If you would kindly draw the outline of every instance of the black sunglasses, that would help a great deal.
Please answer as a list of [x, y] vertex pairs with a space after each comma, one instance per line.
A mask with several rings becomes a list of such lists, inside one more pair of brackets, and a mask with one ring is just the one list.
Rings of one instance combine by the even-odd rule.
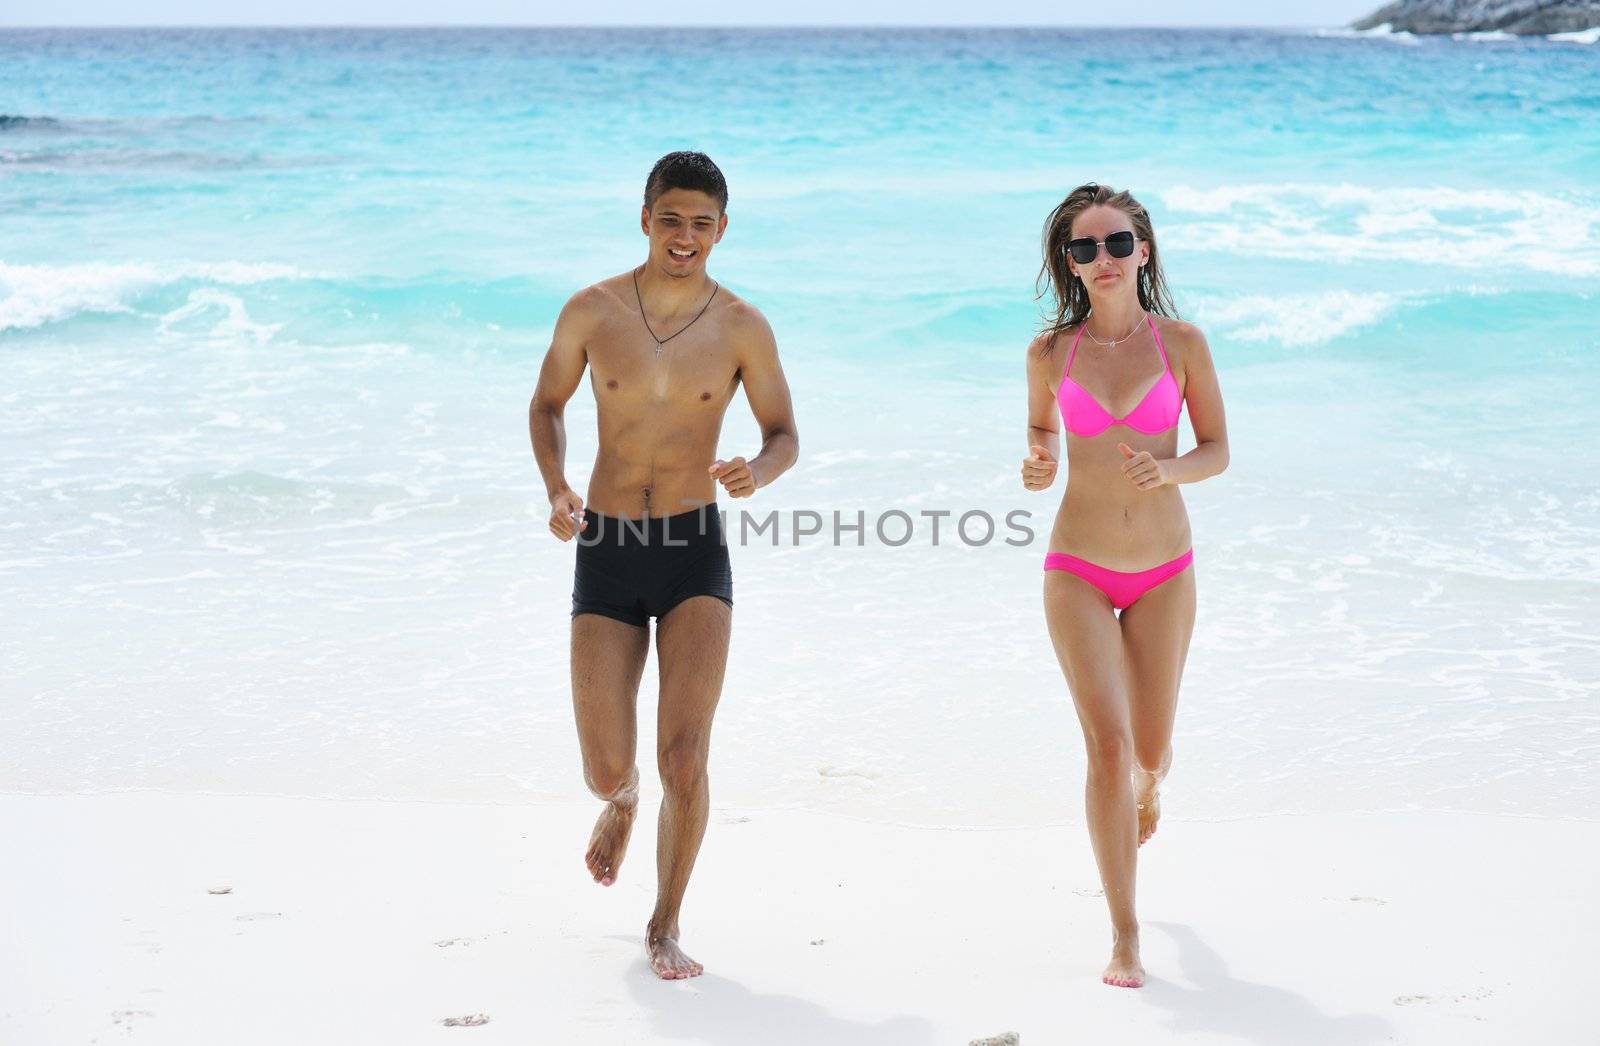
[[1133, 253], [1138, 238], [1130, 231], [1122, 231], [1111, 234], [1103, 241], [1096, 241], [1088, 236], [1071, 240], [1067, 246], [1073, 260], [1082, 265], [1090, 264], [1097, 259], [1099, 246], [1103, 243], [1109, 256], [1113, 258], [1126, 258]]

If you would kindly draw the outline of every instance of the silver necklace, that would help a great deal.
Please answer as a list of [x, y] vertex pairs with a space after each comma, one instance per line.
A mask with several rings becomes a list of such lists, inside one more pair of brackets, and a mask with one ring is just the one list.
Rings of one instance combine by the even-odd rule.
[[1083, 331], [1097, 344], [1110, 349], [1132, 337], [1144, 324], [1148, 318], [1148, 312], [1144, 311], [1139, 319], [1131, 330], [1121, 338], [1105, 341], [1098, 338], [1088, 329], [1087, 318], [1083, 326]]

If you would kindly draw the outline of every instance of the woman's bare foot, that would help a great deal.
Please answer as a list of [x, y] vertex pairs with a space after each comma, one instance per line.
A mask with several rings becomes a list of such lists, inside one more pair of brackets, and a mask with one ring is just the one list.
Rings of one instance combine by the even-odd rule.
[[1171, 750], [1169, 746], [1159, 768], [1152, 772], [1135, 765], [1132, 775], [1139, 827], [1138, 842], [1141, 846], [1155, 833], [1160, 816], [1159, 787], [1171, 766]]
[[1138, 988], [1144, 984], [1145, 972], [1139, 959], [1139, 939], [1137, 931], [1115, 935], [1112, 957], [1102, 976], [1104, 984], [1123, 987]]
[[655, 973], [662, 979], [685, 979], [703, 974], [703, 966], [690, 958], [682, 951], [676, 940], [677, 932], [659, 933], [654, 930], [647, 930], [646, 945], [649, 962]]
[[637, 798], [630, 803], [608, 802], [595, 825], [585, 857], [585, 862], [594, 880], [604, 886], [610, 886], [616, 881], [617, 873], [626, 851], [637, 809]]
[[1160, 814], [1158, 779], [1142, 770], [1136, 770], [1134, 774], [1136, 807], [1138, 816], [1139, 832], [1138, 844], [1142, 846], [1155, 833]]

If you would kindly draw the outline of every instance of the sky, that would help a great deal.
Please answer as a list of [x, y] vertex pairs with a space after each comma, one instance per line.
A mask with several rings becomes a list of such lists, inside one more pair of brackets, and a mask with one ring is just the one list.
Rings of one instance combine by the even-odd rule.
[[1040, 0], [816, 0], [803, 5], [760, 4], [745, 0], [591, 0], [583, 4], [506, 0], [233, 0], [225, 4], [201, 0], [0, 0], [0, 26], [233, 25], [916, 25], [1336, 26], [1346, 24], [1381, 6], [1382, 0], [1304, 0], [1290, 5], [1277, 0]]

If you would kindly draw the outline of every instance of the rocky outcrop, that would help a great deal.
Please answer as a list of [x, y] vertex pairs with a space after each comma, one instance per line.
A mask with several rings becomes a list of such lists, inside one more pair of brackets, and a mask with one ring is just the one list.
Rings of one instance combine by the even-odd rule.
[[1371, 29], [1387, 23], [1395, 30], [1423, 34], [1498, 31], [1522, 35], [1540, 35], [1580, 31], [1600, 25], [1600, 0], [1399, 0], [1383, 7], [1353, 24], [1355, 29]]

